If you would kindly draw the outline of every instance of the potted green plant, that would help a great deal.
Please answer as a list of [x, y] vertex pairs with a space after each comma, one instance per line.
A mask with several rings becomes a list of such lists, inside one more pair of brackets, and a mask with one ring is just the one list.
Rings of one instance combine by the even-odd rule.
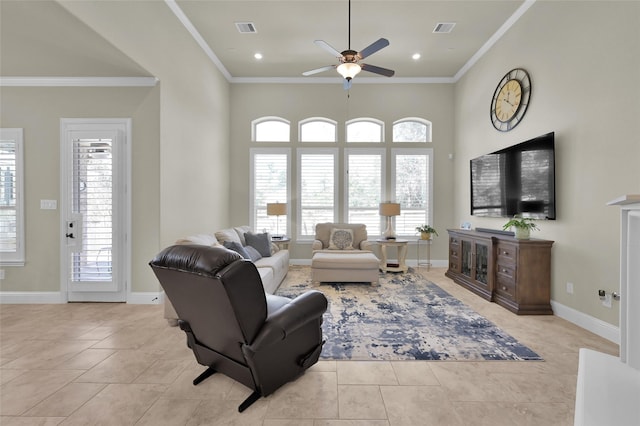
[[432, 239], [431, 238], [431, 234], [436, 234], [434, 235], [438, 236], [436, 229], [427, 224], [423, 224], [415, 228], [417, 232], [421, 233], [421, 239], [426, 240]]
[[524, 218], [519, 215], [515, 215], [515, 216], [502, 226], [504, 231], [510, 228], [515, 228], [515, 239], [530, 239], [530, 231], [539, 229], [532, 218]]

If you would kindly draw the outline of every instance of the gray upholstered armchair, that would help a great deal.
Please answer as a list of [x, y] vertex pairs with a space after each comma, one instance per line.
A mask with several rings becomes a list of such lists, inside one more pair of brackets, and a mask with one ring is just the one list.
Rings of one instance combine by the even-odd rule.
[[293, 299], [265, 294], [259, 275], [254, 264], [227, 248], [196, 245], [174, 245], [163, 250], [149, 263], [177, 312], [181, 329], [186, 333], [188, 346], [192, 349], [198, 363], [209, 368], [192, 382], [196, 385], [216, 372], [220, 372], [252, 389], [253, 393], [238, 407], [241, 412], [262, 396], [267, 396], [287, 382], [295, 379], [318, 360], [324, 342], [321, 327], [323, 314], [327, 308], [327, 300], [322, 293], [312, 290]]

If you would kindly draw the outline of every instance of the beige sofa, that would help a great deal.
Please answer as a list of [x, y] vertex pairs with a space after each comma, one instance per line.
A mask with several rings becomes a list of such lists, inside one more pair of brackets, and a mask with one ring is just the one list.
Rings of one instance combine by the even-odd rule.
[[[372, 251], [373, 243], [367, 240], [366, 224], [330, 223], [318, 223], [316, 227], [315, 239], [312, 245], [312, 259], [311, 264], [312, 280], [318, 282], [368, 282], [377, 283], [379, 276], [379, 260]], [[346, 235], [339, 236], [339, 232]]]
[[[289, 262], [290, 258], [289, 251], [285, 249], [281, 249], [273, 243], [269, 243], [270, 256], [264, 256], [253, 262], [257, 269], [261, 278], [265, 293], [274, 294], [279, 287], [289, 271]], [[202, 234], [191, 236], [178, 240], [175, 244], [194, 244], [210, 246], [227, 245], [231, 242], [236, 243], [246, 248], [247, 244], [245, 237], [245, 233], [251, 232], [250, 227], [246, 226], [229, 228], [218, 231], [213, 234]], [[168, 320], [171, 325], [176, 325], [177, 315], [170, 301], [165, 296], [165, 308], [164, 317]]]

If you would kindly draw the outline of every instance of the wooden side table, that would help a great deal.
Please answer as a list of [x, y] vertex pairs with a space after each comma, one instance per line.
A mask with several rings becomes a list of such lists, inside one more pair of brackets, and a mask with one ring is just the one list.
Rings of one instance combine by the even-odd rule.
[[[408, 267], [406, 264], [406, 256], [408, 248], [408, 240], [398, 239], [393, 240], [381, 239], [377, 239], [376, 242], [380, 245], [382, 257], [380, 264], [380, 270], [384, 272], [400, 272], [404, 273], [408, 271]], [[394, 264], [388, 263], [387, 247], [396, 247], [397, 251], [398, 263]]]

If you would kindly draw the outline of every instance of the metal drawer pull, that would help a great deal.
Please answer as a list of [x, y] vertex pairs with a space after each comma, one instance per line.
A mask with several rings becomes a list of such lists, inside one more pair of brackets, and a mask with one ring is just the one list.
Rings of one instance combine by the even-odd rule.
[[503, 291], [506, 291], [507, 289], [506, 285], [505, 287], [504, 285], [502, 288]]

